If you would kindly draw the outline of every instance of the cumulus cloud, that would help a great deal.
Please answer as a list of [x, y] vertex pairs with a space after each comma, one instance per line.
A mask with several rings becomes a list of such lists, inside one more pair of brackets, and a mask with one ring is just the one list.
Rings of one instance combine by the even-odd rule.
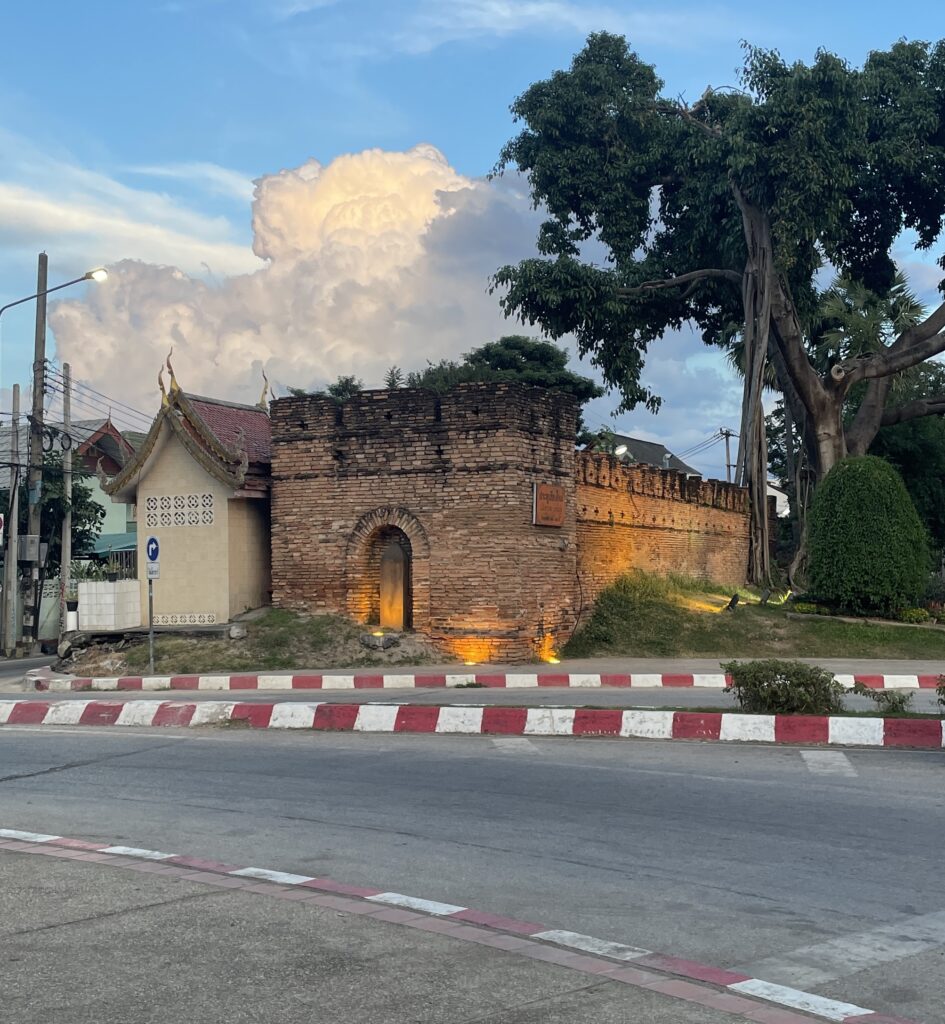
[[340, 157], [325, 166], [313, 161], [257, 180], [253, 205], [253, 249], [267, 263], [254, 272], [233, 275], [216, 284], [172, 266], [125, 259], [112, 266], [109, 281], [80, 300], [61, 301], [51, 308], [50, 319], [60, 358], [71, 362], [74, 374], [98, 390], [149, 411], [156, 405], [156, 369], [172, 345], [178, 378], [191, 391], [243, 400], [257, 399], [263, 366], [273, 382], [310, 388], [352, 372], [376, 387], [390, 364], [419, 368], [426, 361], [455, 356], [512, 329], [486, 290], [489, 275], [502, 260], [522, 258], [532, 251], [537, 218], [514, 181], [489, 183], [460, 176], [434, 147], [422, 145], [405, 152], [368, 151]]

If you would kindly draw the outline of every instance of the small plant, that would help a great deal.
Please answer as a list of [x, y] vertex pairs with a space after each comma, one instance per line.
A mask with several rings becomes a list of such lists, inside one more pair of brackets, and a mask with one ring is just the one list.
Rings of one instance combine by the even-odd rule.
[[901, 714], [910, 710], [913, 699], [913, 693], [906, 691], [879, 689], [874, 689], [857, 682], [852, 691], [861, 696], [867, 697], [875, 703], [878, 709], [885, 714]]
[[748, 713], [771, 714], [802, 714], [825, 715], [838, 713], [843, 710], [842, 700], [844, 689], [831, 672], [796, 661], [771, 659], [746, 662], [729, 662], [722, 667], [732, 681], [726, 692], [733, 693], [741, 709]]
[[939, 679], [936, 689], [937, 696], [939, 705], [943, 708], [943, 713], [945, 713], [945, 675], [941, 675]]
[[900, 611], [896, 617], [898, 621], [911, 624], [921, 624], [928, 623], [932, 617], [927, 609], [916, 607], [908, 607]]
[[804, 601], [806, 602], [793, 602], [791, 605], [791, 610], [799, 614], [816, 615], [827, 614], [827, 611], [817, 604]]

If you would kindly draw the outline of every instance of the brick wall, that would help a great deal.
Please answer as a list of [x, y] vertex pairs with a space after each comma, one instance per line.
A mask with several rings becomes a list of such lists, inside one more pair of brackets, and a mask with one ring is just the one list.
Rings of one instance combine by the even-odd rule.
[[[275, 605], [338, 612], [369, 622], [377, 613], [379, 541], [396, 535], [410, 552], [413, 626], [449, 651], [471, 661], [530, 659], [570, 635], [576, 612], [575, 404], [565, 396], [512, 384], [464, 384], [441, 397], [422, 390], [370, 391], [342, 403], [318, 395], [280, 399], [271, 404], [273, 452], [272, 545], [272, 595]], [[560, 483], [567, 490], [564, 527], [532, 526], [532, 492], [534, 483]]]
[[682, 474], [642, 465], [625, 466], [608, 455], [579, 452], [575, 459], [578, 559], [585, 609], [602, 589], [631, 567], [659, 574], [676, 572], [724, 583], [743, 584], [747, 569], [749, 536], [747, 491], [719, 481], [691, 479]]

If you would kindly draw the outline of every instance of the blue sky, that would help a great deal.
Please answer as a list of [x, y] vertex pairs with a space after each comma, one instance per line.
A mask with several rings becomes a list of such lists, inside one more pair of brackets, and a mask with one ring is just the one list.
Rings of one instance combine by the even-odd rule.
[[[858, 63], [871, 48], [885, 47], [898, 37], [935, 38], [945, 34], [945, 17], [937, 0], [884, 4], [796, 2], [790, 5], [590, 2], [575, 0], [264, 0], [47, 0], [42, 4], [9, 1], [0, 14], [0, 304], [33, 291], [36, 251], [49, 251], [51, 283], [101, 263], [129, 259], [180, 268], [189, 280], [186, 295], [175, 278], [137, 267], [124, 295], [150, 314], [125, 311], [119, 338], [117, 298], [88, 320], [76, 309], [69, 357], [82, 364], [76, 345], [93, 347], [86, 375], [99, 391], [148, 401], [139, 379], [150, 364], [132, 358], [141, 345], [165, 346], [168, 311], [187, 303], [191, 326], [207, 319], [195, 306], [227, 277], [259, 271], [250, 216], [252, 180], [302, 166], [312, 157], [321, 165], [372, 148], [401, 154], [428, 143], [446, 159], [449, 173], [422, 162], [424, 178], [453, 189], [450, 173], [475, 181], [488, 171], [513, 130], [508, 105], [529, 83], [567, 65], [589, 31], [602, 28], [625, 32], [642, 55], [656, 64], [669, 93], [692, 97], [735, 81], [742, 38], [806, 60], [822, 45]], [[619, 424], [686, 448], [724, 424], [737, 427], [736, 390], [716, 357], [685, 337], [653, 350], [647, 373], [668, 400], [664, 414], [620, 416]], [[500, 207], [469, 190], [455, 193], [465, 234], [440, 230], [433, 263], [438, 296], [452, 287], [481, 291], [489, 265], [527, 255], [534, 226], [520, 197], [504, 194]], [[389, 345], [382, 354], [409, 367], [411, 356], [450, 354], [489, 340], [474, 333], [496, 327], [477, 297], [452, 309], [461, 329], [445, 331], [443, 345]], [[259, 359], [286, 377], [310, 372], [300, 355], [280, 362], [254, 352], [250, 335], [259, 329], [264, 280], [239, 284], [247, 328], [211, 359]], [[32, 314], [29, 308], [3, 316], [2, 386], [25, 380], [31, 358]], [[353, 343], [349, 354], [330, 336], [367, 327], [329, 320], [318, 336], [332, 370], [359, 366], [364, 350]], [[361, 199], [336, 179], [329, 213], [311, 229], [319, 235]], [[299, 205], [265, 211], [270, 239], [303, 216]], [[177, 332], [199, 375], [201, 333], [194, 326]], [[313, 275], [339, 274], [337, 257], [330, 267], [307, 252], [306, 265]], [[350, 165], [351, 179], [376, 181], [380, 170]], [[347, 258], [344, 288], [367, 287]], [[718, 446], [699, 464], [709, 472], [722, 473]], [[604, 423], [614, 402], [598, 402], [590, 418]], [[403, 184], [386, 201], [412, 196], [416, 184]], [[112, 346], [75, 334], [97, 328]], [[429, 223], [420, 203], [409, 230]], [[424, 329], [412, 312], [404, 335]], [[366, 275], [375, 282], [391, 269], [386, 265]], [[931, 298], [932, 273], [919, 282]], [[377, 244], [358, 241], [375, 260]]]

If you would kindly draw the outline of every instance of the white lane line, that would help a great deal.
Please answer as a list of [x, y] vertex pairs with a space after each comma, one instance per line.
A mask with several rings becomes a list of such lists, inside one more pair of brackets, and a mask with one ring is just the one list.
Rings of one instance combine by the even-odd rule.
[[519, 753], [536, 754], [540, 753], [539, 747], [534, 743], [525, 737], [509, 736], [493, 737], [492, 742], [496, 748], [505, 753]]
[[920, 915], [864, 932], [841, 937], [794, 950], [735, 968], [742, 973], [769, 978], [784, 985], [811, 986], [833, 981], [886, 963], [890, 963], [945, 946], [945, 910]]
[[846, 754], [838, 751], [812, 750], [800, 751], [801, 756], [810, 772], [816, 774], [828, 774], [841, 775], [849, 777], [856, 777], [858, 773]]
[[125, 846], [110, 846], [99, 850], [100, 853], [121, 855], [155, 861], [160, 861], [169, 859], [177, 855], [153, 850]]
[[532, 935], [531, 938], [538, 939], [573, 948], [595, 954], [625, 961], [631, 961], [649, 955], [651, 951], [589, 936], [579, 933], [563, 930], [549, 930]]
[[756, 979], [749, 980], [726, 986], [731, 990], [765, 999], [796, 1009], [813, 1013], [832, 1021], [842, 1022], [848, 1017], [868, 1015], [874, 1011], [856, 1005], [829, 999], [815, 994], [806, 992]]
[[387, 904], [408, 909], [412, 909], [437, 916], [446, 916], [467, 909], [461, 906], [432, 901], [392, 892], [386, 892], [367, 897], [368, 901]]
[[11, 829], [0, 829], [0, 838], [18, 840], [36, 843], [44, 843], [59, 839], [62, 837], [51, 835]]
[[248, 867], [228, 872], [232, 876], [257, 878], [263, 880], [285, 884], [296, 885], [313, 880], [312, 876], [305, 876], [274, 870], [252, 867]]

